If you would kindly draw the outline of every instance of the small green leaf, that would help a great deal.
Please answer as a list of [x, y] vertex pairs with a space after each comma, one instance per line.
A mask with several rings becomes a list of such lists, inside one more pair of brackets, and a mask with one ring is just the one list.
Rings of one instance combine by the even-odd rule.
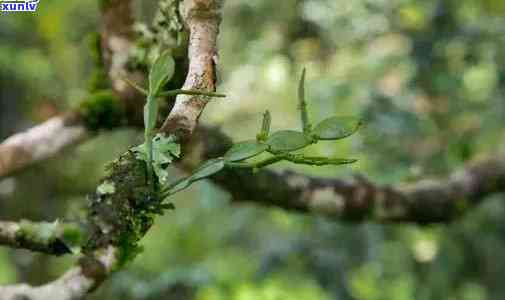
[[149, 94], [152, 96], [156, 96], [161, 90], [164, 85], [171, 79], [174, 74], [175, 70], [175, 62], [169, 52], [163, 52], [157, 59], [154, 63], [150, 71], [149, 76]]
[[[157, 134], [153, 139], [154, 159], [156, 162], [163, 163], [171, 163], [174, 157], [180, 157], [181, 149], [180, 145], [176, 142], [176, 138], [172, 135], [168, 136], [168, 137], [163, 134]], [[162, 161], [164, 157], [168, 155], [171, 157], [166, 161]], [[161, 156], [158, 159], [157, 155]]]
[[235, 144], [230, 150], [228, 150], [224, 156], [225, 160], [232, 162], [244, 160], [258, 155], [267, 150], [268, 146], [265, 144], [261, 144], [254, 140], [250, 140], [252, 141], [247, 141]]
[[316, 157], [308, 157], [302, 155], [298, 156], [289, 157], [286, 159], [294, 163], [300, 164], [304, 164], [317, 166], [330, 165], [338, 165], [351, 164], [356, 162], [358, 160], [354, 159], [344, 159], [338, 158]]
[[164, 190], [163, 195], [165, 197], [169, 197], [169, 196], [186, 189], [193, 183], [199, 180], [204, 179], [222, 170], [225, 166], [225, 160], [222, 158], [218, 158], [216, 159], [212, 159], [205, 162], [190, 176], [186, 178], [181, 179], [173, 183]]
[[[151, 164], [154, 172], [157, 176], [161, 184], [165, 184], [168, 178], [168, 173], [166, 170], [167, 165], [172, 163], [175, 158], [180, 156], [181, 151], [180, 149], [180, 145], [175, 142], [175, 137], [173, 136], [166, 137], [165, 135], [159, 134], [153, 138], [151, 143], [152, 155], [152, 160]], [[142, 160], [149, 163], [148, 143], [143, 144], [133, 148], [132, 149], [135, 155], [136, 159]]]
[[158, 134], [153, 140], [153, 167], [154, 171], [162, 185], [167, 182], [168, 178], [167, 166], [172, 163], [175, 158], [180, 156], [180, 145], [175, 142], [175, 138], [172, 136], [166, 137], [162, 134]]
[[215, 158], [217, 159], [212, 159], [207, 161], [194, 172], [189, 178], [190, 182], [192, 183], [194, 182], [205, 178], [211, 176], [220, 171], [224, 168], [225, 164], [225, 160], [222, 158]]
[[132, 148], [131, 149], [131, 150], [134, 154], [136, 159], [139, 160], [141, 160], [147, 162], [147, 155], [146, 146], [144, 142], [143, 144], [141, 144]]
[[186, 189], [191, 185], [191, 182], [188, 177], [183, 179], [179, 180], [172, 184], [168, 189], [167, 194], [164, 195], [167, 197], [174, 194]]
[[257, 140], [260, 141], [265, 141], [268, 137], [270, 133], [271, 121], [271, 116], [269, 111], [268, 110], [263, 114], [263, 118], [261, 130], [259, 134], [257, 136]]
[[335, 140], [344, 138], [349, 136], [353, 134], [361, 127], [362, 123], [360, 119], [353, 117], [338, 117], [334, 116], [324, 120], [317, 125], [312, 132], [314, 137], [320, 140]]
[[300, 132], [289, 130], [284, 130], [282, 131], [278, 131], [274, 133], [270, 136], [266, 142], [270, 146], [270, 150], [276, 152], [286, 152], [293, 151], [304, 148], [313, 142], [307, 138], [302, 132]]
[[302, 72], [301, 78], [299, 84], [298, 91], [298, 95], [300, 114], [302, 124], [303, 132], [307, 134], [311, 131], [311, 125], [309, 121], [307, 109], [307, 106], [305, 98], [305, 81], [306, 69], [304, 68]]

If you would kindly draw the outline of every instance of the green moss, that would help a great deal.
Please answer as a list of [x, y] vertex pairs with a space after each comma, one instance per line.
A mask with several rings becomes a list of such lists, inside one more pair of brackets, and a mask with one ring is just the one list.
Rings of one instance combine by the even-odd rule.
[[110, 89], [110, 81], [107, 72], [102, 68], [100, 68], [96, 67], [92, 72], [88, 80], [88, 90], [91, 92], [96, 92], [100, 90]]
[[97, 32], [93, 32], [88, 35], [87, 41], [88, 39], [88, 47], [90, 51], [90, 54], [94, 64], [97, 65], [102, 65], [102, 52], [101, 37], [99, 33]]
[[460, 216], [464, 214], [466, 212], [470, 205], [470, 201], [468, 199], [462, 198], [454, 202], [454, 213], [456, 216]]
[[16, 233], [16, 239], [23, 240], [27, 240], [32, 241], [39, 244], [47, 245], [54, 241], [57, 237], [58, 229], [58, 222], [52, 223], [43, 222], [39, 223], [34, 223], [27, 221], [20, 221], [20, 229]]
[[113, 0], [98, 0], [98, 4], [100, 9], [103, 10], [110, 6], [112, 1]]
[[112, 129], [124, 124], [124, 116], [125, 114], [123, 105], [115, 95], [110, 90], [102, 90], [92, 94], [84, 101], [79, 106], [78, 110], [83, 118], [85, 126], [92, 131], [96, 131], [102, 129]]
[[77, 224], [71, 223], [61, 223], [57, 221], [51, 223], [45, 222], [38, 223], [38, 222], [21, 221], [19, 230], [16, 233], [16, 242], [22, 247], [51, 254], [60, 255], [69, 253], [80, 248], [86, 239], [85, 231]]
[[144, 162], [136, 159], [133, 153], [127, 152], [107, 167], [107, 174], [101, 184], [114, 185], [114, 192], [103, 193], [100, 189], [89, 197], [90, 205], [88, 220], [91, 230], [91, 235], [85, 247], [85, 251], [89, 252], [109, 245], [113, 245], [119, 248], [121, 264], [133, 258], [141, 251], [138, 242], [152, 225], [157, 212], [154, 208], [161, 204], [156, 195], [147, 185], [146, 176], [146, 167]]
[[89, 51], [94, 67], [94, 68], [88, 80], [88, 90], [91, 92], [95, 92], [101, 90], [110, 89], [110, 81], [107, 73], [104, 67], [103, 60], [101, 37], [98, 32], [92, 32], [88, 37], [88, 45]]
[[60, 239], [70, 248], [80, 248], [84, 243], [87, 239], [87, 236], [85, 231], [79, 225], [75, 224], [66, 224], [62, 227], [62, 231], [60, 234]]

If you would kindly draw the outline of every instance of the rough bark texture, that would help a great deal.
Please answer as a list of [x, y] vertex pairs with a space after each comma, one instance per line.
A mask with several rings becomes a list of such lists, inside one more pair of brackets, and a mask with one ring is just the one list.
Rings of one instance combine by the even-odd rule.
[[[24, 132], [19, 133], [12, 136], [0, 144], [0, 179], [40, 161], [53, 157], [65, 149], [85, 141], [91, 134], [86, 124], [86, 117], [77, 109], [73, 111], [53, 118]], [[111, 0], [104, 2], [102, 9], [101, 52], [104, 66], [108, 73], [112, 90], [120, 100], [124, 109], [124, 118], [128, 124], [142, 124], [142, 113], [143, 99], [139, 93], [130, 87], [122, 80], [122, 76], [131, 78], [142, 77], [141, 73], [125, 73], [129, 52], [132, 45], [132, 28], [133, 20], [131, 12], [131, 1]]]
[[[35, 287], [23, 284], [0, 287], [0, 300], [74, 300], [83, 299], [100, 285], [107, 276], [117, 268], [120, 257], [119, 250], [112, 245], [104, 246], [89, 253], [80, 259], [77, 266], [68, 271], [60, 278], [43, 286]], [[126, 118], [138, 123], [142, 104], [138, 105], [138, 95], [131, 93], [131, 89], [125, 90], [119, 81], [121, 68], [125, 68], [126, 60], [130, 45], [130, 33], [133, 20], [131, 16], [131, 1], [127, 0], [104, 1], [102, 9], [102, 18], [104, 25], [102, 29], [102, 51], [114, 92], [123, 101], [126, 108]], [[64, 117], [58, 117], [39, 126], [45, 130], [38, 129], [36, 134], [32, 132], [36, 127], [25, 133], [22, 133], [14, 139], [16, 145], [25, 151], [22, 153], [18, 152], [10, 159], [0, 167], [0, 177], [1, 177], [46, 158], [56, 155], [62, 149], [85, 139], [89, 132], [84, 117], [79, 111], [69, 114], [70, 118]], [[12, 153], [13, 137], [4, 142], [0, 148], [0, 158], [3, 158], [5, 153]], [[5, 242], [16, 242], [16, 234], [12, 235], [16, 228], [9, 223], [9, 232], [3, 232]], [[44, 247], [37, 249], [38, 245], [33, 246], [33, 242], [38, 241], [36, 237], [29, 240], [32, 244], [27, 245], [32, 250], [44, 251]], [[40, 134], [47, 131], [51, 133], [41, 140]], [[3, 148], [4, 143], [8, 145]]]
[[[120, 173], [118, 177], [107, 177], [104, 182], [109, 188], [104, 191], [97, 188], [97, 196], [92, 202], [89, 221], [92, 228], [92, 234], [84, 249], [85, 254], [79, 262], [78, 266], [70, 270], [59, 279], [40, 287], [34, 287], [24, 284], [0, 287], [0, 300], [44, 300], [48, 299], [69, 300], [83, 299], [89, 293], [96, 289], [111, 272], [122, 265], [125, 260], [136, 254], [136, 243], [145, 233], [152, 223], [149, 202], [137, 189], [130, 191], [121, 187], [130, 187], [129, 174]], [[221, 4], [221, 0], [186, 0], [181, 3], [183, 17], [191, 33], [189, 52], [190, 67], [184, 88], [197, 89], [215, 90], [215, 56]], [[135, 107], [140, 97], [122, 82], [121, 77], [125, 75], [128, 52], [131, 45], [131, 21], [130, 1], [113, 0], [104, 2], [102, 41], [104, 56], [113, 89], [117, 96], [125, 102], [127, 107], [134, 107], [129, 118], [142, 110]], [[180, 134], [180, 138], [186, 138], [192, 132], [205, 105], [205, 101], [200, 98], [192, 98], [188, 101], [178, 99], [178, 107], [173, 118], [168, 119], [173, 131]], [[25, 245], [33, 250], [47, 250], [47, 242], [55, 239], [47, 239], [33, 246], [25, 241], [21, 245], [17, 233], [21, 230], [13, 223], [0, 223], [0, 243], [8, 244], [15, 247]], [[31, 151], [40, 147], [36, 136], [25, 133], [16, 139], [19, 145], [30, 146], [27, 151], [30, 155], [18, 169], [36, 161]], [[124, 170], [121, 158], [111, 165], [112, 172]], [[65, 131], [64, 122], [51, 131], [52, 137]], [[48, 151], [39, 160], [55, 155], [59, 149]], [[81, 130], [84, 139], [87, 131], [80, 121], [75, 123]], [[57, 144], [61, 147], [73, 144], [65, 140]], [[37, 242], [41, 235], [37, 234], [27, 242]], [[6, 166], [4, 175], [10, 172]], [[109, 201], [103, 197], [112, 197]], [[0, 150], [0, 157], [4, 154]]]
[[[215, 183], [232, 194], [233, 201], [260, 204], [315, 215], [320, 215], [335, 219], [359, 222], [366, 221], [389, 222], [408, 222], [424, 224], [431, 223], [450, 222], [482, 201], [489, 195], [505, 191], [505, 157], [496, 157], [468, 163], [460, 170], [454, 172], [444, 179], [427, 179], [405, 184], [400, 183], [393, 186], [378, 186], [359, 174], [350, 180], [331, 178], [318, 178], [290, 171], [277, 171], [266, 169], [256, 172], [246, 169], [227, 169], [210, 178]], [[202, 128], [196, 132], [188, 147], [193, 150], [181, 163], [182, 168], [192, 170], [203, 160], [222, 155], [232, 144], [231, 140], [216, 128]]]
[[108, 0], [106, 5], [102, 9], [102, 25], [100, 30], [101, 36], [101, 47], [105, 68], [108, 72], [108, 77], [111, 83], [112, 89], [125, 105], [126, 109], [126, 118], [138, 124], [142, 124], [142, 108], [144, 104], [144, 97], [137, 91], [129, 86], [122, 78], [127, 78], [135, 82], [143, 78], [142, 72], [129, 72], [127, 66], [129, 58], [130, 50], [133, 46], [133, 31], [132, 26], [134, 22], [132, 15], [132, 2], [128, 0]]
[[366, 221], [389, 222], [413, 222], [422, 224], [452, 221], [468, 209], [479, 203], [487, 196], [494, 193], [501, 192], [505, 189], [505, 159], [492, 159], [471, 164], [464, 170], [452, 174], [447, 180], [427, 180], [408, 185], [386, 186], [378, 186], [361, 177], [357, 177], [353, 180], [326, 179], [307, 176], [290, 171], [276, 172], [267, 170], [253, 174], [251, 170], [227, 170], [213, 178], [216, 183], [231, 192], [235, 201], [249, 201], [296, 211], [356, 222]]
[[[223, 0], [185, 0], [180, 3], [180, 12], [184, 22], [190, 33], [190, 37], [188, 49], [189, 65], [189, 69], [183, 89], [192, 90], [215, 91], [216, 85], [217, 38], [219, 31], [219, 25], [221, 21], [220, 11]], [[198, 122], [200, 116], [208, 101], [205, 97], [198, 96], [178, 95], [175, 104], [163, 125], [161, 130], [167, 133], [173, 133], [183, 139], [190, 135], [194, 130]]]
[[61, 255], [71, 253], [70, 249], [63, 241], [66, 234], [74, 236], [80, 234], [79, 230], [76, 226], [64, 224], [58, 222], [50, 223], [37, 223], [26, 221], [18, 222], [12, 222], [0, 221], [0, 245], [5, 245], [14, 248], [24, 249], [58, 256]]
[[87, 131], [82, 123], [73, 121], [74, 117], [67, 115], [63, 115], [52, 118], [45, 122], [26, 131], [14, 135], [4, 141], [0, 145], [0, 178], [22, 169], [27, 166], [54, 156], [66, 148], [79, 143], [87, 138]]
[[45, 285], [37, 287], [33, 287], [26, 284], [22, 284], [0, 287], [0, 300], [72, 300], [84, 299], [86, 295], [96, 289], [111, 272], [116, 268], [117, 260], [117, 250], [112, 247], [108, 248], [96, 253], [95, 257], [87, 257], [80, 260], [77, 266], [71, 269], [58, 279]]

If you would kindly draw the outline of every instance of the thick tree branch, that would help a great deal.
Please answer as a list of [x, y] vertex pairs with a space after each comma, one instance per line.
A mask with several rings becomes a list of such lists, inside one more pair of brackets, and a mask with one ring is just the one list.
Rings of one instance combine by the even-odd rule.
[[126, 118], [138, 124], [142, 124], [142, 109], [144, 102], [143, 95], [126, 83], [123, 78], [128, 76], [133, 82], [143, 78], [143, 74], [137, 70], [133, 72], [128, 70], [127, 65], [129, 61], [130, 51], [134, 44], [133, 27], [134, 19], [132, 13], [132, 0], [109, 0], [102, 9], [102, 25], [100, 30], [102, 54], [106, 70], [108, 70], [108, 76], [113, 90], [118, 97], [126, 105]]
[[88, 135], [86, 129], [82, 123], [77, 121], [74, 114], [68, 114], [55, 117], [24, 132], [19, 133], [12, 136], [0, 144], [0, 178], [22, 169], [27, 166], [54, 156], [66, 148], [79, 143], [86, 139]]
[[[67, 113], [54, 117], [47, 121], [24, 132], [19, 133], [12, 136], [0, 144], [0, 179], [39, 162], [55, 156], [67, 148], [78, 144], [88, 139], [93, 134], [86, 125], [88, 116], [83, 115], [82, 110], [76, 109]], [[123, 117], [128, 125], [142, 125], [142, 112], [143, 100], [141, 95], [136, 90], [131, 88], [122, 80], [122, 76], [127, 76], [134, 79], [143, 75], [139, 72], [126, 73], [126, 67], [133, 36], [132, 29], [133, 21], [131, 9], [131, 0], [112, 0], [106, 2], [102, 8], [101, 45], [101, 51], [103, 62], [107, 71], [113, 92], [121, 103], [118, 103], [123, 111]]]
[[[123, 203], [111, 204], [102, 208], [110, 208], [114, 205], [121, 205], [119, 217], [126, 217], [125, 220], [104, 219], [99, 221], [95, 218], [102, 218], [108, 212], [98, 211], [92, 212], [89, 219], [94, 225], [93, 237], [86, 246], [88, 255], [83, 258], [77, 267], [69, 271], [59, 279], [40, 287], [32, 287], [24, 284], [0, 288], [0, 300], [23, 299], [33, 300], [53, 299], [66, 300], [83, 299], [88, 293], [92, 291], [116, 268], [124, 261], [125, 251], [134, 251], [134, 249], [124, 249], [118, 250], [114, 245], [121, 242], [124, 234], [130, 234], [133, 229], [138, 236], [130, 239], [138, 239], [146, 232], [151, 222], [145, 218], [139, 221], [134, 220], [137, 207], [130, 207], [131, 203], [124, 199]], [[184, 88], [195, 89], [215, 90], [215, 68], [214, 63], [216, 52], [216, 41], [220, 19], [220, 13], [221, 1], [186, 0], [182, 3], [183, 15], [191, 33], [191, 37], [189, 55], [190, 67]], [[109, 53], [107, 62], [109, 66], [109, 74], [116, 94], [123, 99], [129, 99], [128, 89], [114, 80], [121, 77], [121, 71], [125, 69], [126, 62], [118, 52], [123, 53], [130, 47], [128, 32], [122, 31], [131, 24], [128, 16], [121, 21], [115, 19], [121, 19], [121, 14], [129, 15], [130, 1], [113, 1], [106, 2], [111, 6], [104, 7], [104, 18], [105, 28], [102, 37], [107, 42], [105, 51]], [[174, 125], [168, 129], [179, 134], [180, 138], [185, 138], [192, 133], [199, 116], [205, 105], [205, 100], [198, 98], [190, 98], [189, 102], [178, 99], [179, 107], [168, 121]], [[5, 234], [7, 243], [14, 245], [16, 240], [16, 232], [20, 230], [13, 224], [5, 224], [7, 228]], [[135, 176], [132, 174], [123, 174], [125, 166], [119, 158], [118, 165], [118, 172], [125, 176]], [[194, 102], [198, 104], [198, 111], [196, 116], [193, 107]], [[94, 203], [102, 209], [100, 199]], [[35, 160], [28, 160], [23, 166], [30, 164]], [[131, 245], [127, 243], [131, 247], [136, 246], [133, 240]], [[110, 227], [114, 229], [114, 233], [109, 232]], [[131, 99], [138, 99], [138, 96], [132, 96]], [[125, 195], [117, 194], [119, 198]], [[128, 222], [137, 222], [129, 225]]]
[[28, 300], [76, 300], [83, 299], [91, 292], [97, 288], [110, 273], [114, 271], [117, 266], [118, 256], [117, 249], [110, 247], [96, 252], [94, 257], [84, 257], [79, 261], [78, 266], [71, 269], [58, 279], [43, 286], [35, 287], [26, 284], [22, 284], [0, 287], [0, 300], [17, 300], [21, 299]]
[[[235, 202], [248, 202], [316, 215], [320, 215], [335, 219], [352, 221], [401, 222], [428, 223], [449, 222], [475, 206], [490, 195], [505, 192], [505, 157], [496, 157], [469, 163], [460, 170], [454, 172], [445, 179], [419, 181], [391, 186], [379, 186], [358, 175], [352, 180], [312, 177], [290, 171], [277, 171], [266, 169], [256, 172], [246, 169], [226, 169], [211, 178], [213, 182], [230, 192]], [[222, 155], [232, 144], [230, 139], [216, 129], [203, 128], [195, 132], [195, 137], [187, 147], [194, 150], [186, 159], [181, 162], [181, 167], [190, 170], [194, 169], [201, 161]]]
[[[89, 129], [86, 124], [82, 111], [76, 111], [50, 120], [25, 132], [14, 136], [0, 144], [0, 178], [44, 159], [54, 156], [63, 149], [86, 139], [89, 135]], [[81, 258], [77, 266], [66, 272], [63, 276], [56, 280], [40, 287], [34, 287], [24, 284], [0, 287], [0, 300], [76, 300], [83, 299], [100, 285], [106, 277], [118, 267], [120, 251], [111, 244], [98, 249]], [[131, 27], [133, 20], [131, 13], [131, 0], [126, 0], [103, 1], [102, 14], [103, 25], [102, 30], [102, 51], [114, 92], [123, 102], [127, 114], [126, 118], [134, 123], [141, 123], [141, 109], [142, 103], [138, 103], [139, 96], [119, 83], [119, 74], [126, 64], [126, 59], [130, 46]], [[60, 236], [65, 234], [65, 230], [56, 230], [46, 239], [40, 239], [40, 232], [27, 238], [26, 229], [22, 224], [0, 222], [0, 244], [40, 251], [48, 253], [62, 251], [53, 244], [61, 242]], [[33, 230], [41, 227], [32, 227]]]
[[70, 243], [82, 241], [83, 237], [83, 233], [80, 227], [76, 224], [54, 222], [50, 223], [46, 222], [31, 222], [27, 221], [15, 222], [0, 221], [0, 244], [14, 248], [24, 249], [58, 256], [61, 255], [71, 253], [71, 251], [66, 243]]
[[448, 222], [453, 220], [468, 209], [479, 203], [488, 195], [505, 191], [505, 159], [492, 159], [473, 164], [443, 180], [426, 180], [411, 184], [391, 186], [378, 186], [361, 177], [357, 177], [353, 180], [326, 179], [307, 176], [288, 171], [276, 172], [267, 170], [253, 174], [252, 170], [228, 170], [214, 177], [216, 183], [231, 192], [235, 201], [249, 201], [317, 215], [321, 215], [336, 219], [353, 221], [402, 222], [429, 223]]
[[[221, 7], [224, 0], [185, 0], [180, 2], [180, 11], [184, 22], [190, 33], [190, 37], [188, 49], [189, 65], [189, 69], [183, 89], [188, 90], [194, 90], [215, 91], [216, 85], [217, 38], [219, 31], [219, 25], [221, 21]], [[179, 95], [176, 99], [176, 103], [162, 127], [162, 131], [169, 133], [174, 133], [183, 139], [192, 133], [196, 126], [199, 118], [208, 101], [205, 97], [199, 96]]]

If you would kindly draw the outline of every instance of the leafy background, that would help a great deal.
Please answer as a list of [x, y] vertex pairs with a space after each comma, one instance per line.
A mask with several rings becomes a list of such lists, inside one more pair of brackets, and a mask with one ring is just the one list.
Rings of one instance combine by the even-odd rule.
[[[226, 3], [220, 39], [220, 91], [227, 93], [229, 99], [213, 101], [205, 112], [203, 122], [219, 125], [238, 141], [253, 137], [260, 126], [262, 112], [268, 108], [272, 113], [274, 130], [298, 127], [296, 87], [302, 67], [308, 68], [307, 88], [310, 116], [316, 121], [332, 115], [361, 115], [366, 121], [366, 127], [357, 135], [343, 141], [320, 143], [306, 150], [307, 154], [359, 158], [358, 164], [342, 167], [303, 167], [282, 163], [276, 168], [290, 168], [312, 175], [347, 177], [359, 172], [382, 184], [412, 181], [422, 177], [441, 176], [470, 159], [504, 152], [505, 87], [505, 4], [500, 0], [285, 0], [233, 0]], [[176, 196], [177, 210], [160, 217], [142, 243], [146, 250], [126, 269], [116, 274], [91, 299], [238, 299], [361, 299], [365, 300], [440, 299], [461, 299], [468, 300], [503, 299], [505, 271], [505, 210], [503, 195], [497, 195], [453, 224], [424, 227], [409, 225], [350, 224], [249, 205], [230, 205], [228, 194], [205, 181]], [[42, 1], [37, 14], [0, 14], [0, 137], [4, 138], [77, 104], [86, 96], [87, 81], [93, 67], [88, 38], [97, 29], [97, 0], [76, 1]], [[106, 163], [131, 146], [142, 142], [142, 133], [130, 129], [104, 133], [78, 148], [11, 178], [0, 181], [0, 218], [50, 220], [78, 215], [86, 194], [94, 189]], [[26, 252], [0, 249], [0, 284], [24, 281], [39, 284], [56, 277], [72, 263], [70, 258], [54, 258]], [[140, 19], [150, 19], [156, 1], [136, 2], [136, 10]]]

